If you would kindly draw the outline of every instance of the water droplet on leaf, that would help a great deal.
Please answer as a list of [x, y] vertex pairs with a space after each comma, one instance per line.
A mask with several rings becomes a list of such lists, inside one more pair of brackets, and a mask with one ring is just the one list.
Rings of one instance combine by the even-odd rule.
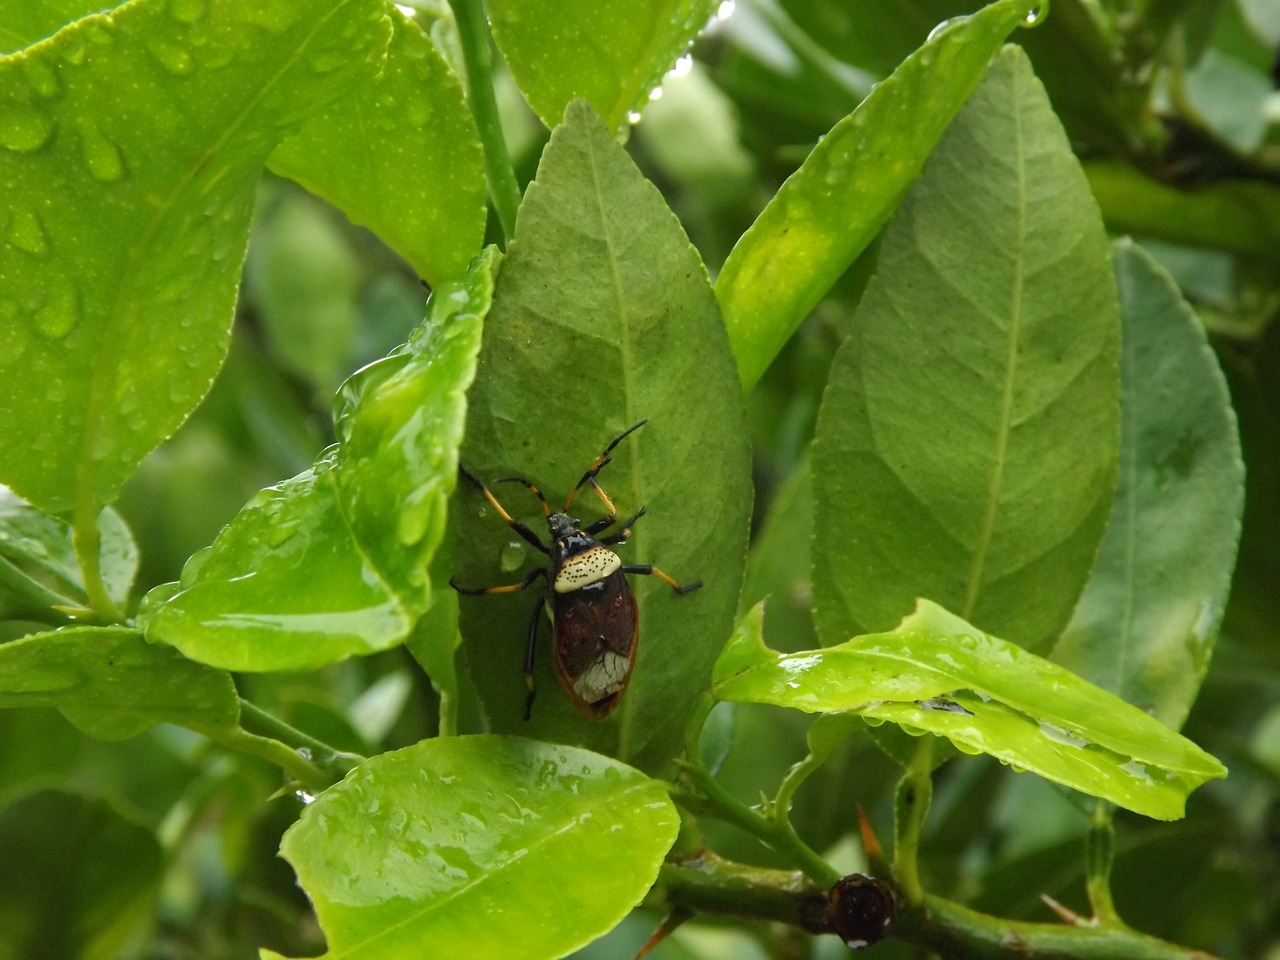
[[111, 182], [119, 180], [124, 174], [124, 164], [119, 150], [101, 131], [93, 122], [86, 119], [78, 123], [83, 157], [92, 177], [102, 182]]
[[30, 107], [11, 104], [0, 108], [0, 145], [18, 153], [28, 153], [38, 149], [48, 142], [54, 128], [54, 123], [39, 112]]
[[72, 330], [79, 318], [79, 305], [77, 292], [68, 282], [51, 286], [48, 290], [45, 303], [35, 314], [35, 321], [37, 333], [50, 340], [62, 340]]

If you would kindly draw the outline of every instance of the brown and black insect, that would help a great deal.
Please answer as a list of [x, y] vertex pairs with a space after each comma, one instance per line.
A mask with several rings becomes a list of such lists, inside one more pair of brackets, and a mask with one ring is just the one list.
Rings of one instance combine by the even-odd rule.
[[[603, 720], [616, 708], [630, 680], [638, 638], [638, 608], [625, 574], [656, 575], [681, 595], [701, 587], [700, 581], [683, 586], [663, 571], [650, 565], [626, 565], [610, 547], [628, 540], [632, 526], [646, 511], [642, 506], [611, 535], [598, 536], [617, 522], [617, 509], [595, 479], [621, 441], [648, 421], [643, 419], [615, 438], [581, 477], [559, 512], [553, 512], [539, 488], [526, 479], [508, 476], [495, 482], [520, 482], [536, 496], [543, 509], [552, 543], [549, 547], [525, 525], [512, 517], [482, 481], [460, 465], [459, 473], [477, 489], [512, 529], [550, 560], [550, 565], [532, 570], [518, 583], [482, 588], [466, 588], [451, 580], [451, 586], [461, 594], [476, 595], [518, 592], [545, 578], [547, 590], [537, 601], [529, 624], [523, 672], [529, 689], [524, 716], [529, 717], [535, 693], [533, 673], [538, 623], [541, 612], [548, 608], [553, 627], [553, 664], [562, 688], [580, 713], [592, 720]], [[582, 528], [580, 520], [566, 513], [583, 486], [591, 487], [608, 513]]]

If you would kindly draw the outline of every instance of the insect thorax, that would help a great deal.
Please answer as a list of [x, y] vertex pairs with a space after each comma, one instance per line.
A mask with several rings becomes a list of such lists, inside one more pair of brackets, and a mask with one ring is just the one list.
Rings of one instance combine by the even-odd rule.
[[621, 560], [617, 555], [602, 544], [596, 543], [584, 550], [564, 557], [557, 568], [553, 582], [553, 589], [558, 593], [570, 593], [601, 581], [618, 571], [622, 565]]

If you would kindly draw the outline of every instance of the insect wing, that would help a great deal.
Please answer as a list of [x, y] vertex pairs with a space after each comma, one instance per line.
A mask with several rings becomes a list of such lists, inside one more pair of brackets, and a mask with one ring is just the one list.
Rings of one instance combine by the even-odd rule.
[[638, 610], [634, 596], [624, 575], [619, 571], [572, 592], [554, 594], [552, 600], [554, 629], [553, 660], [556, 674], [566, 694], [580, 713], [592, 720], [603, 720], [615, 709], [630, 680], [634, 662], [638, 632]]

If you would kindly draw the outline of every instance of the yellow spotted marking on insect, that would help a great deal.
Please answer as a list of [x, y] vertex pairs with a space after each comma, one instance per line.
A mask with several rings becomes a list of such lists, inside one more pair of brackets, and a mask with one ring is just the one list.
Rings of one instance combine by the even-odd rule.
[[602, 651], [599, 657], [573, 684], [573, 689], [580, 699], [588, 703], [594, 703], [613, 693], [620, 691], [624, 686], [630, 666], [629, 659], [611, 651]]
[[553, 586], [556, 593], [570, 593], [602, 580], [614, 573], [621, 567], [621, 559], [606, 547], [598, 545], [565, 560], [556, 574]]

